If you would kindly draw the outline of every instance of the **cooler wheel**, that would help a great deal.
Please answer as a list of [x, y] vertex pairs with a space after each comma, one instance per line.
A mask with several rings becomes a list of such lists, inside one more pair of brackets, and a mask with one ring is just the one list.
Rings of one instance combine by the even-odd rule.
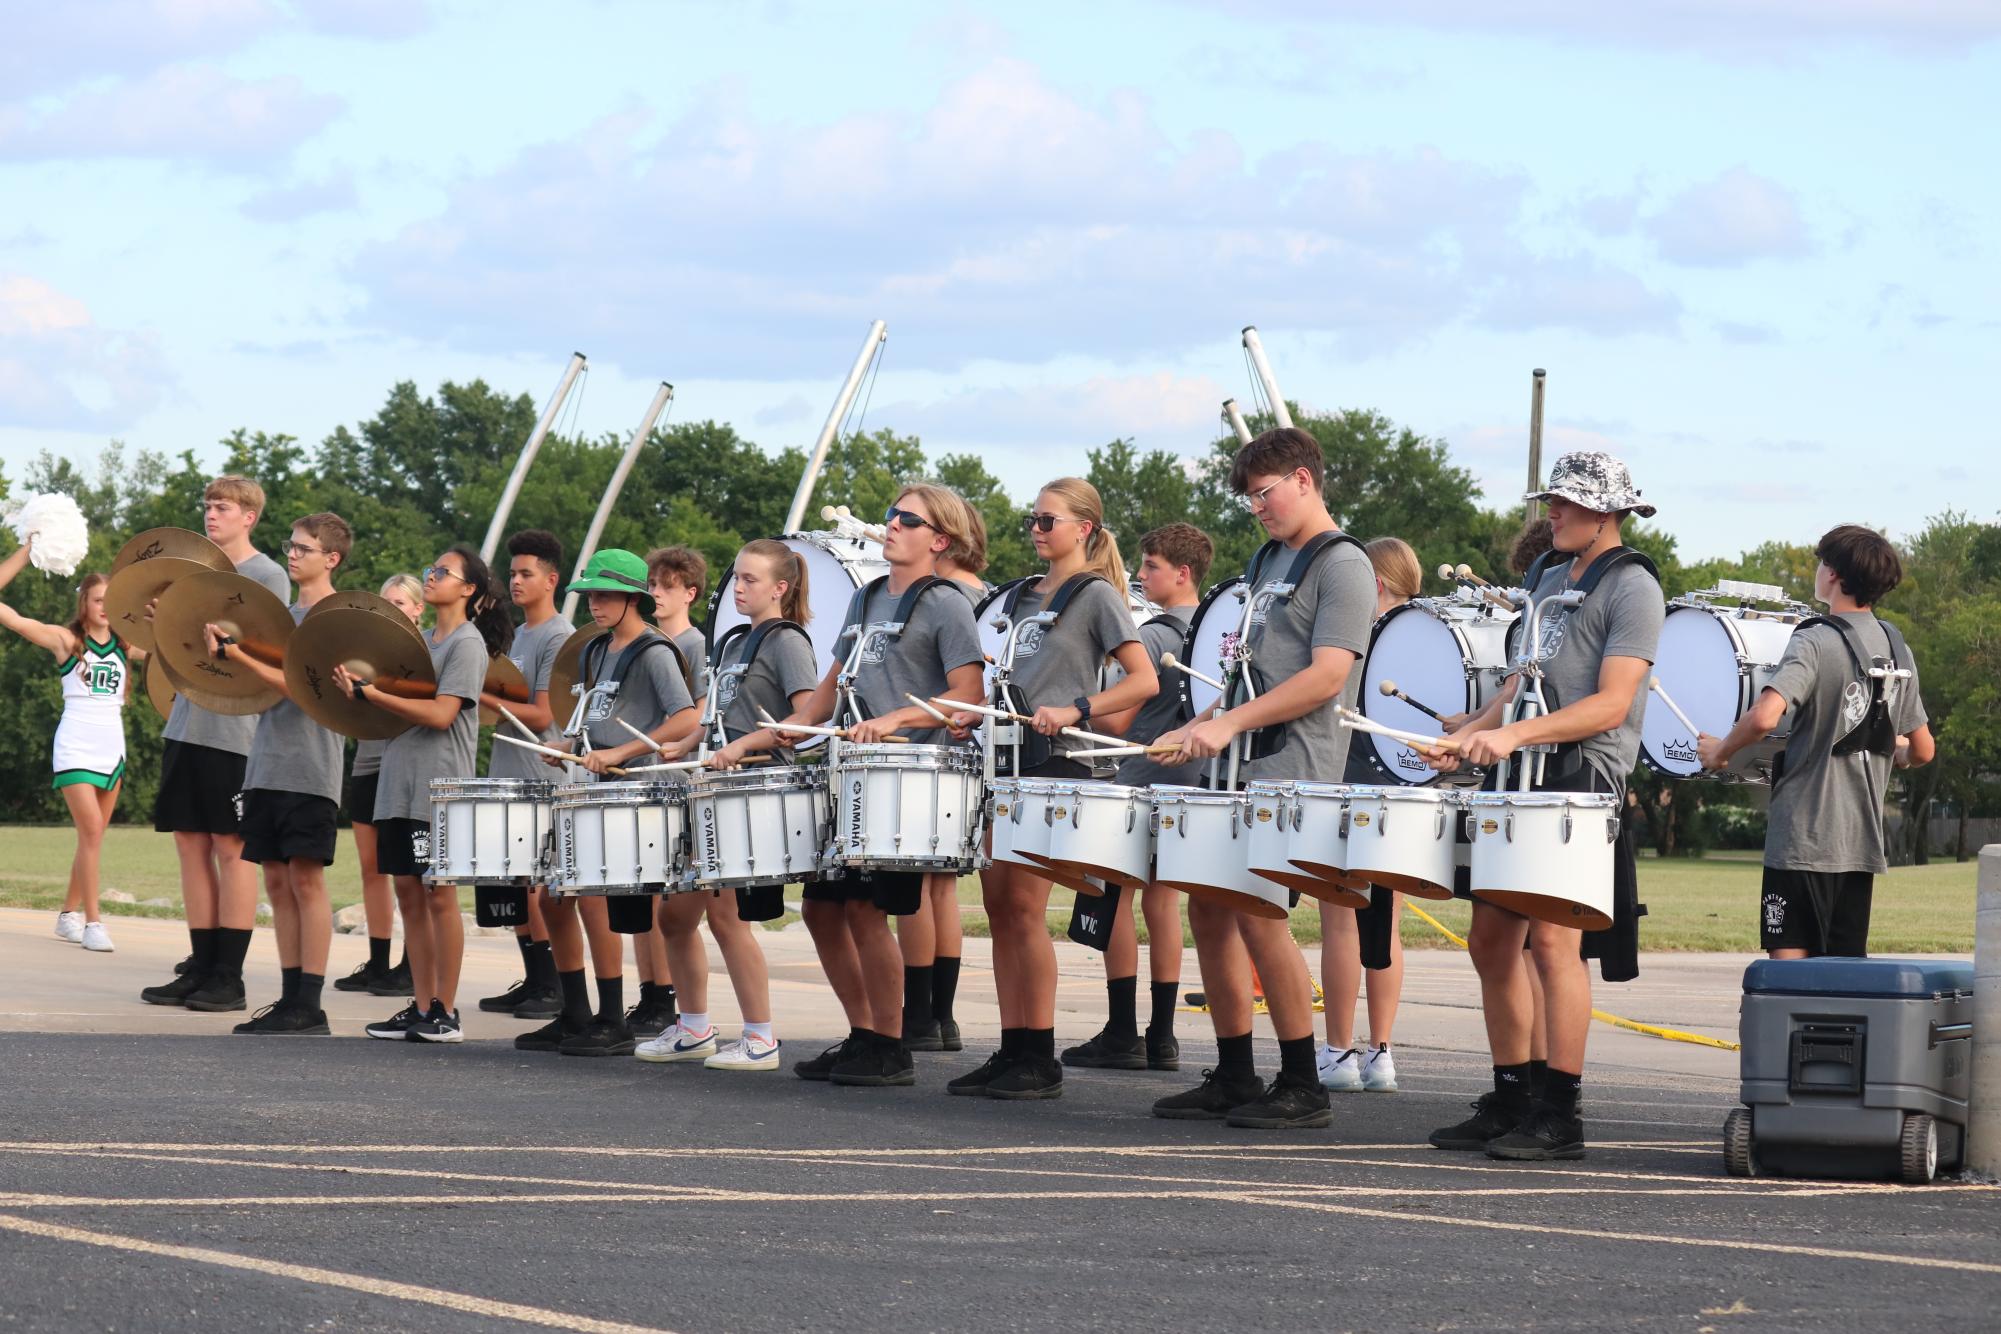
[[1755, 1150], [1752, 1141], [1752, 1115], [1749, 1108], [1739, 1107], [1729, 1112], [1723, 1132], [1723, 1148], [1726, 1171], [1734, 1177], [1752, 1177], [1757, 1175], [1758, 1169]]
[[1930, 1114], [1910, 1113], [1904, 1119], [1900, 1143], [1901, 1179], [1908, 1184], [1925, 1184], [1935, 1179], [1938, 1165], [1938, 1133], [1936, 1120]]

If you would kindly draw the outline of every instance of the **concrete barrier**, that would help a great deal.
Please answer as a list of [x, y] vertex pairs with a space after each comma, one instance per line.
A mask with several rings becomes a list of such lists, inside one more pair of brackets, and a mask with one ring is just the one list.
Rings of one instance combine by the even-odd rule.
[[1967, 1167], [1986, 1177], [2001, 1177], [2001, 843], [1982, 848], [1978, 868], [1975, 946], [1975, 981], [1972, 1082], [1969, 1112]]

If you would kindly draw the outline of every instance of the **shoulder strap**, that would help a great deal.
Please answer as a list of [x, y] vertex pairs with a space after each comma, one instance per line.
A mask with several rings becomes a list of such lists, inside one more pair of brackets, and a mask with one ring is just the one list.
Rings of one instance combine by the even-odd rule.
[[[1588, 596], [1610, 571], [1627, 564], [1637, 564], [1659, 583], [1659, 570], [1650, 558], [1635, 549], [1621, 545], [1608, 550], [1593, 561], [1574, 589]], [[1524, 577], [1522, 587], [1532, 593], [1549, 571], [1562, 562], [1575, 559], [1572, 554], [1552, 549], [1539, 555]]]
[[921, 576], [908, 587], [899, 600], [895, 614], [895, 622], [900, 625], [907, 624], [922, 594], [934, 587], [946, 584], [947, 580], [933, 574]]
[[750, 629], [742, 661], [746, 667], [754, 663], [765, 640], [772, 632], [789, 628], [805, 637], [808, 633], [798, 623], [782, 618], [775, 618]]
[[[1087, 571], [1071, 576], [1059, 588], [1043, 609], [1055, 619], [1059, 619], [1069, 604], [1085, 586], [1094, 581], [1106, 582], [1101, 575]], [[1028, 576], [1005, 587], [1002, 605], [1003, 613], [1012, 621], [1022, 597], [1037, 580], [1037, 576]]]
[[[656, 645], [664, 645], [671, 651], [687, 686], [690, 667], [685, 654], [669, 637], [655, 633], [645, 633], [623, 649], [611, 672], [611, 679], [622, 682], [629, 671], [646, 652]], [[609, 650], [609, 636], [602, 636], [588, 645], [586, 651], [586, 676], [594, 686], [599, 678], [588, 669], [593, 665], [601, 667]], [[591, 658], [592, 649], [598, 650], [596, 659]]]
[[1332, 530], [1314, 535], [1295, 554], [1287, 574], [1287, 582], [1297, 588], [1319, 556], [1328, 549], [1341, 544], [1352, 545], [1366, 554], [1366, 549], [1361, 541], [1345, 531]]
[[1259, 582], [1259, 577], [1265, 564], [1283, 545], [1275, 539], [1268, 539], [1253, 556], [1246, 570], [1245, 581], [1250, 590], [1255, 591]]

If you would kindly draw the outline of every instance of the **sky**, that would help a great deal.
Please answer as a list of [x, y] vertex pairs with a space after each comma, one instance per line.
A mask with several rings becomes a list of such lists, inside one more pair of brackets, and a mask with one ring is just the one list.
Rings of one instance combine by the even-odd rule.
[[662, 379], [677, 387], [669, 420], [723, 419], [767, 447], [810, 444], [873, 319], [889, 325], [865, 423], [920, 435], [929, 453], [977, 452], [1020, 498], [1112, 437], [1192, 456], [1218, 433], [1221, 399], [1254, 397], [1238, 330], [1256, 324], [1284, 395], [1316, 409], [1366, 407], [1446, 444], [1495, 506], [1517, 501], [1525, 476], [1531, 368], [1548, 368], [1545, 461], [1572, 447], [1618, 453], [1688, 558], [1723, 555], [1861, 520], [1907, 536], [1940, 511], [2001, 512], [2001, 444], [1989, 398], [2001, 336], [2000, 7], [1987, 0], [1651, 0], [1647, 5], [1481, 0], [956, 5], [355, 0], [0, 0], [0, 462], [13, 478], [42, 449], [88, 461], [108, 443], [217, 460], [233, 428], [289, 433], [309, 442], [373, 414], [395, 381], [471, 380], [546, 401], [573, 349], [591, 362], [564, 429], [628, 434]]

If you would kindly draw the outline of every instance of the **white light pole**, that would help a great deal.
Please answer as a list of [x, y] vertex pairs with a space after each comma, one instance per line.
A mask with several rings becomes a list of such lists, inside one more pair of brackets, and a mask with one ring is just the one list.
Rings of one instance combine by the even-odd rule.
[[812, 451], [786, 517], [783, 532], [790, 533], [799, 531], [826, 455], [848, 412], [870, 363], [886, 336], [886, 323], [877, 319], [872, 324], [862, 347], [837, 397]]
[[482, 560], [490, 566], [512, 509], [531, 465], [576, 379], [588, 364], [583, 353], [574, 352], [552, 396], [517, 459], [497, 506], [481, 548]]
[[[601, 538], [604, 528], [640, 451], [673, 394], [673, 385], [662, 381], [631, 437], [601, 499], [578, 556], [571, 584], [580, 579]], [[579, 596], [572, 590], [566, 595], [561, 614], [567, 622], [572, 619]]]
[[1267, 359], [1255, 326], [1246, 326], [1242, 331], [1242, 344], [1249, 354], [1255, 372], [1269, 401], [1278, 426], [1290, 428], [1294, 423]]
[[1223, 401], [1222, 407], [1224, 414], [1240, 445], [1251, 443], [1253, 436], [1234, 397]]

